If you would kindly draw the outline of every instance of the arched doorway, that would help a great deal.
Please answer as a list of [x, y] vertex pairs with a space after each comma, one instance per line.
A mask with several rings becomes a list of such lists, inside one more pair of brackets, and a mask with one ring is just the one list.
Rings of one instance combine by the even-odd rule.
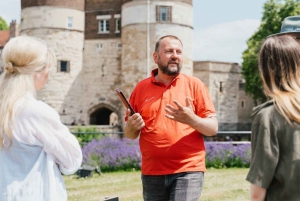
[[105, 107], [102, 107], [96, 110], [92, 113], [91, 112], [90, 119], [90, 125], [109, 125], [110, 121], [110, 115], [113, 111]]

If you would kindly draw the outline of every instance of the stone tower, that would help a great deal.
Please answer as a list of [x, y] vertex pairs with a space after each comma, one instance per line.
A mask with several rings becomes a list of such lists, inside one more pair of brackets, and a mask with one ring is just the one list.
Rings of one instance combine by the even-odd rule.
[[122, 107], [122, 103], [116, 93], [115, 88], [121, 88], [121, 55], [122, 51], [121, 36], [122, 31], [121, 26], [121, 8], [122, 4], [121, 0], [85, 0], [85, 37], [83, 58], [84, 78], [85, 85], [84, 90], [82, 110], [83, 109], [82, 117], [87, 124], [100, 125], [106, 125], [111, 124], [110, 118], [116, 113], [118, 117], [119, 125], [121, 125], [123, 117], [120, 116], [125, 109]]
[[241, 67], [236, 63], [213, 61], [194, 61], [194, 76], [198, 77], [208, 88], [216, 110], [218, 117], [219, 126], [219, 130], [224, 131], [247, 130], [251, 129], [249, 126], [249, 122], [251, 122], [250, 114], [254, 105], [252, 99], [246, 96], [245, 92], [243, 91], [242, 84], [243, 79], [241, 75]]
[[186, 74], [192, 75], [193, 73], [192, 44], [193, 46], [193, 13], [192, 0], [123, 0], [122, 11], [122, 37], [122, 86], [125, 90], [125, 94], [129, 95], [136, 83], [150, 75], [151, 70], [157, 67], [153, 60], [152, 54], [153, 54], [156, 41], [162, 36], [167, 35], [174, 35], [178, 37], [182, 40], [183, 44], [184, 63], [183, 64], [182, 72]]
[[24, 34], [44, 39], [50, 48], [54, 49], [58, 61], [56, 66], [51, 69], [49, 79], [47, 84], [42, 90], [38, 92], [38, 99], [41, 99], [56, 109], [59, 113], [63, 122], [66, 123], [70, 123], [71, 118], [78, 116], [82, 113], [81, 107], [82, 105], [83, 79], [82, 65], [83, 57], [84, 33], [85, 12], [84, 11], [85, 0], [21, 0], [21, 6], [22, 10], [21, 15], [21, 23], [20, 34], [24, 36]]
[[240, 130], [238, 122], [248, 125], [251, 121], [249, 117], [252, 107], [251, 98], [246, 96], [241, 89], [243, 85], [239, 66], [235, 63], [217, 62], [211, 61], [193, 62], [192, 54], [193, 38], [193, 0], [21, 0], [21, 22], [20, 33], [44, 39], [50, 47], [54, 50], [58, 60], [57, 64], [51, 71], [49, 80], [45, 87], [38, 93], [38, 97], [53, 107], [59, 112], [62, 122], [68, 125], [74, 124], [101, 125], [105, 127], [118, 124], [119, 128], [124, 123], [125, 109], [121, 101], [115, 92], [115, 88], [121, 88], [128, 99], [136, 83], [149, 76], [152, 69], [157, 68], [152, 56], [156, 42], [162, 35], [175, 35], [183, 41], [183, 55], [184, 55], [182, 72], [200, 78], [208, 87], [218, 114], [220, 125], [219, 130]]

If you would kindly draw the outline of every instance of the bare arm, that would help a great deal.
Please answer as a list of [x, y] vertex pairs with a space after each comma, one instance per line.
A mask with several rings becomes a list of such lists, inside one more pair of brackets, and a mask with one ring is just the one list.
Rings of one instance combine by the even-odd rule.
[[174, 108], [172, 105], [168, 104], [166, 109], [165, 109], [167, 113], [165, 116], [176, 121], [187, 124], [188, 125], [195, 129], [202, 134], [208, 136], [212, 136], [217, 134], [218, 128], [218, 122], [216, 117], [212, 117], [202, 118], [196, 115], [192, 109], [192, 104], [189, 98], [186, 98], [186, 105], [185, 107], [183, 106], [175, 100], [173, 101], [177, 106], [179, 108]]
[[253, 184], [251, 184], [250, 189], [250, 200], [253, 201], [264, 201], [266, 196], [266, 189], [259, 187]]
[[[124, 134], [127, 138], [131, 139], [135, 139], [139, 136], [140, 132], [140, 131], [145, 125], [145, 124], [140, 114], [138, 113], [136, 113], [128, 117], [128, 120], [125, 125], [123, 129], [124, 130]], [[130, 110], [127, 110], [127, 114], [130, 114]]]

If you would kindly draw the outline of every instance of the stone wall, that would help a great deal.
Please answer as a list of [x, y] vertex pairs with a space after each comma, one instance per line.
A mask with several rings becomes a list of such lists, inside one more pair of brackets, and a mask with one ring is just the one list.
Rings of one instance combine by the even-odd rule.
[[84, 6], [85, 0], [21, 0], [21, 7], [22, 9], [30, 7], [43, 6], [47, 5], [48, 6], [62, 7], [75, 9], [77, 10], [84, 11]]
[[[84, 121], [88, 123], [90, 114], [100, 108], [105, 107], [116, 113], [119, 116], [121, 116], [122, 108], [122, 104], [120, 100], [115, 91], [115, 88], [121, 87], [121, 50], [122, 52], [121, 43], [121, 39], [105, 39], [101, 40], [85, 40], [83, 59], [84, 78], [84, 82], [83, 103], [83, 111], [82, 117]], [[123, 120], [119, 118], [119, 122]]]
[[245, 93], [244, 88], [244, 80], [241, 75], [240, 79], [239, 88], [239, 100], [238, 111], [239, 111], [238, 115], [238, 119], [239, 123], [248, 124], [246, 123], [252, 122], [252, 120], [251, 116], [253, 107], [255, 107], [254, 101], [253, 100], [250, 96]]
[[[22, 9], [21, 18], [22, 18], [21, 29], [21, 34], [23, 30], [34, 29], [49, 28], [60, 29], [64, 29], [75, 31], [80, 31], [80, 32], [84, 31], [84, 12], [81, 11], [68, 8], [58, 8], [51, 6], [42, 6], [38, 7], [34, 7], [26, 8]], [[68, 29], [67, 25], [67, 21], [68, 17], [73, 17], [73, 27]]]
[[3, 72], [4, 68], [4, 63], [2, 57], [2, 50], [0, 47], [0, 74]]
[[63, 60], [70, 61], [70, 72], [58, 72], [57, 65], [51, 69], [49, 78], [47, 83], [44, 88], [39, 91], [37, 98], [44, 101], [51, 106], [57, 111], [61, 114], [61, 118], [64, 124], [71, 124], [73, 118], [81, 114], [80, 111], [81, 110], [83, 86], [82, 79], [83, 75], [82, 70], [82, 64], [83, 56], [82, 58], [83, 42], [83, 33], [77, 32], [68, 31], [64, 31], [57, 29], [44, 29], [31, 29], [22, 31], [22, 34], [26, 34], [30, 36], [33, 36], [41, 38], [45, 40], [50, 48], [54, 49], [56, 56], [58, 60]]
[[[123, 5], [122, 10], [122, 56], [122, 75], [124, 83], [123, 85], [126, 89], [126, 94], [129, 95], [136, 83], [150, 75], [150, 71], [156, 67], [156, 65], [153, 61], [152, 55], [154, 51], [154, 47], [157, 40], [162, 36], [169, 34], [178, 36], [183, 42], [184, 63], [182, 71], [184, 73], [192, 75], [193, 73], [192, 50], [192, 40], [193, 36], [192, 21], [192, 6], [181, 2], [161, 1], [151, 1], [150, 8], [150, 18], [148, 19], [148, 6], [146, 1], [133, 1]], [[166, 23], [157, 23], [156, 20], [155, 10], [157, 5], [161, 5], [172, 6], [172, 22]], [[147, 44], [147, 34], [149, 34], [149, 48]], [[148, 62], [147, 58], [150, 58], [149, 65], [148, 67]], [[151, 24], [147, 24], [148, 20]], [[181, 18], [177, 17], [178, 14]], [[182, 12], [183, 9], [186, 12]]]
[[85, 0], [85, 10], [88, 12], [98, 10], [106, 11], [117, 10], [121, 11], [122, 1], [120, 0]]
[[[121, 36], [121, 29], [120, 32], [116, 32], [116, 25], [115, 20], [117, 19], [113, 16], [122, 14], [120, 10], [112, 10], [106, 11], [96, 10], [91, 12], [86, 12], [85, 17], [86, 18], [85, 23], [85, 39], [93, 39], [116, 38], [120, 38]], [[110, 21], [110, 32], [108, 33], [98, 33], [99, 24], [99, 20], [97, 20], [97, 16], [101, 15], [110, 15], [111, 17], [109, 23]]]
[[[246, 118], [248, 110], [246, 111], [240, 112], [240, 108], [239, 106], [240, 102], [239, 83], [242, 78], [240, 71], [240, 66], [236, 63], [217, 62], [211, 61], [199, 61], [194, 63], [194, 75], [200, 79], [205, 83], [208, 88], [216, 109], [220, 126], [221, 128], [222, 124], [226, 125], [226, 130], [237, 130], [238, 128], [237, 122], [239, 122], [239, 118], [243, 115], [239, 116], [240, 113], [244, 113], [245, 117], [242, 123], [250, 123], [252, 119]], [[243, 95], [243, 100], [249, 101], [249, 97]]]
[[[58, 60], [70, 60], [71, 72], [58, 72], [56, 67], [52, 68], [50, 78], [47, 84], [38, 94], [38, 98], [43, 100], [56, 109], [60, 115], [63, 123], [69, 124], [73, 122], [89, 124], [91, 114], [104, 108], [118, 115], [119, 126], [124, 124], [125, 108], [114, 90], [120, 87], [128, 99], [136, 83], [149, 76], [151, 70], [157, 68], [152, 56], [156, 41], [162, 36], [170, 34], [179, 37], [183, 43], [183, 64], [182, 73], [196, 76], [206, 84], [215, 106], [220, 124], [219, 128], [229, 130], [240, 130], [239, 122], [248, 126], [251, 121], [250, 115], [253, 104], [252, 100], [244, 93], [239, 84], [242, 79], [240, 71], [240, 66], [236, 63], [217, 62], [213, 61], [193, 62], [193, 16], [192, 0], [178, 0], [170, 1], [154, 0], [150, 1], [150, 18], [148, 18], [148, 5], [146, 0], [85, 0], [85, 12], [80, 11], [82, 6], [82, 1], [77, 0], [64, 2], [45, 0], [40, 1], [34, 0], [23, 1], [21, 33], [43, 38], [55, 51]], [[172, 6], [172, 22], [156, 22], [156, 5]], [[98, 15], [111, 15], [111, 29], [109, 34], [98, 34]], [[122, 28], [120, 33], [114, 33], [114, 14], [121, 15], [121, 24]], [[73, 28], [66, 28], [67, 20], [69, 16], [73, 17]], [[39, 5], [46, 5], [48, 6], [33, 7]]]
[[[180, 2], [187, 3], [192, 5], [193, 4], [193, 0], [170, 0], [173, 2]], [[121, 0], [123, 4], [133, 1], [148, 1], [146, 0]], [[162, 1], [166, 2], [166, 0], [151, 0], [152, 2], [157, 1]]]

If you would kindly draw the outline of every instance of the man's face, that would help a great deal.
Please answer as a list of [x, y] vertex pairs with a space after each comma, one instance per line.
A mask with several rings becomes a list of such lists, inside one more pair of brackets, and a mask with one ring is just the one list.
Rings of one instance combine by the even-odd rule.
[[182, 67], [182, 45], [180, 41], [174, 38], [169, 38], [167, 37], [162, 40], [159, 47], [158, 52], [154, 52], [153, 56], [155, 62], [158, 66], [159, 70], [164, 74], [171, 76], [177, 75], [180, 71]]

